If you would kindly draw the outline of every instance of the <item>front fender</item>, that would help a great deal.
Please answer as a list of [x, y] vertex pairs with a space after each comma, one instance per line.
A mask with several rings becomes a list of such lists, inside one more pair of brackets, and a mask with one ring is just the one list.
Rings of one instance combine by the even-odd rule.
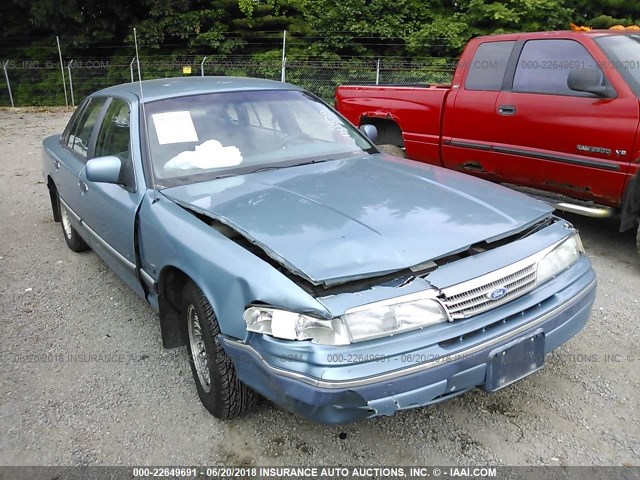
[[142, 203], [139, 214], [139, 243], [142, 268], [152, 277], [155, 282], [159, 282], [162, 271], [168, 267], [175, 267], [185, 273], [204, 293], [215, 311], [222, 333], [239, 339], [246, 338], [246, 325], [243, 319], [243, 313], [248, 303], [259, 302], [295, 311], [303, 312], [324, 318], [331, 318], [331, 314], [324, 306], [287, 277], [266, 262], [211, 227], [191, 213], [158, 193], [156, 202], [148, 192]]

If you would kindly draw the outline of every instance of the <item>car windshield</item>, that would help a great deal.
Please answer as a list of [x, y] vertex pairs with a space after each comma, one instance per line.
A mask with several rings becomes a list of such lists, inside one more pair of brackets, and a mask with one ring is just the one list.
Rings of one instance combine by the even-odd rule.
[[610, 67], [618, 70], [627, 82], [636, 95], [640, 98], [640, 34], [631, 34], [627, 35], [613, 35], [600, 37], [595, 40], [605, 53], [610, 61]]
[[308, 93], [292, 90], [256, 90], [205, 94], [154, 101], [145, 105], [150, 154], [157, 185], [166, 187], [203, 181], [218, 177], [337, 159], [376, 152], [375, 147], [351, 125], [323, 103]]

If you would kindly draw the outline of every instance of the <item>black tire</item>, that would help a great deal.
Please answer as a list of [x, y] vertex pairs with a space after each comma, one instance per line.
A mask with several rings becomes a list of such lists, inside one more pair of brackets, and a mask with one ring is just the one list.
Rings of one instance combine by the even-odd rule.
[[[257, 395], [252, 389], [241, 382], [237, 377], [233, 363], [224, 351], [218, 337], [220, 332], [218, 322], [211, 306], [204, 294], [194, 283], [190, 282], [185, 287], [183, 293], [183, 318], [187, 323], [187, 329], [189, 337], [187, 344], [191, 367], [198, 394], [202, 403], [208, 411], [216, 417], [222, 419], [227, 419], [247, 413], [256, 405]], [[197, 316], [195, 322], [200, 325], [200, 333], [206, 355], [204, 357], [197, 351], [199, 342], [193, 339], [197, 336], [192, 325], [192, 316], [194, 312]], [[206, 379], [206, 372], [199, 373], [198, 368], [202, 369], [204, 365], [208, 370], [208, 385]]]
[[640, 224], [639, 222], [636, 238], [636, 246], [637, 248], [638, 254], [640, 257]]
[[80, 252], [88, 250], [90, 248], [87, 244], [80, 236], [76, 230], [71, 224], [69, 220], [69, 213], [58, 197], [58, 202], [60, 214], [62, 228], [64, 239], [69, 249], [75, 252]]
[[389, 144], [383, 144], [381, 145], [377, 145], [377, 147], [381, 152], [396, 156], [403, 158], [406, 158], [406, 152], [400, 147], [395, 145]]

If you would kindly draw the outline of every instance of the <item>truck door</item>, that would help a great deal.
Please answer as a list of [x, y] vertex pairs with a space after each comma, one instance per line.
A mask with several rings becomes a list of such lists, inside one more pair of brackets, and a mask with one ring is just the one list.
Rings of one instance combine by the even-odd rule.
[[596, 69], [602, 76], [604, 85], [611, 85], [606, 72], [580, 42], [570, 39], [557, 38], [528, 40], [521, 45], [522, 49], [516, 64], [513, 79], [497, 97], [495, 126], [496, 134], [494, 167], [500, 179], [521, 185], [560, 193], [573, 197], [592, 200], [605, 205], [618, 206], [629, 166], [639, 114], [637, 100], [626, 91], [618, 91], [616, 98], [600, 98], [593, 94], [574, 91], [567, 86], [568, 75], [573, 68]]
[[120, 158], [124, 168], [121, 185], [88, 181], [84, 168], [80, 173], [77, 180], [82, 192], [82, 200], [76, 211], [89, 232], [91, 248], [135, 291], [143, 296], [144, 292], [137, 276], [134, 233], [137, 210], [143, 196], [144, 189], [137, 185], [134, 170], [130, 131], [131, 111], [129, 104], [124, 99], [110, 98], [102, 123], [96, 127], [95, 146], [92, 151], [92, 157], [115, 156]]
[[[493, 155], [490, 150], [496, 138], [497, 133], [494, 125], [496, 116], [495, 107], [499, 93], [502, 87], [509, 59], [516, 41], [486, 41], [478, 45], [471, 60], [466, 60], [458, 66], [457, 72], [466, 71], [466, 77], [454, 78], [451, 93], [448, 97], [444, 107], [442, 150], [443, 164], [447, 167], [494, 180], [491, 164]], [[464, 53], [462, 59], [469, 58]], [[473, 42], [466, 48], [472, 48]], [[458, 84], [459, 81], [464, 81], [463, 85]]]

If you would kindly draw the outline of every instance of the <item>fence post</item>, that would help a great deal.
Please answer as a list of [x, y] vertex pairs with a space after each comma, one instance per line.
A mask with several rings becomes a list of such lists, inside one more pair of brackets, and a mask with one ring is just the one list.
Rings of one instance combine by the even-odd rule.
[[60, 45], [59, 38], [60, 37], [56, 36], [57, 45], [58, 49], [60, 63], [62, 78], [65, 97], [65, 103], [67, 107], [69, 106], [68, 99], [66, 84], [64, 72], [64, 67], [61, 53], [61, 49]]
[[73, 107], [75, 107], [73, 84], [71, 71], [71, 67], [74, 61], [73, 59], [68, 63], [67, 67], [69, 80], [70, 89], [71, 101]]
[[134, 81], [133, 65], [136, 59], [135, 56], [130, 63], [130, 69], [131, 83], [134, 83], [135, 79]]
[[377, 60], [376, 75], [376, 85], [379, 85], [380, 75], [380, 59]]
[[281, 74], [281, 82], [285, 82], [286, 72], [286, 36], [287, 32], [285, 29], [283, 32], [282, 59]]
[[209, 57], [205, 56], [202, 61], [200, 65], [201, 69], [201, 76], [204, 76], [204, 64], [206, 60]]
[[11, 107], [15, 107], [11, 89], [9, 78], [7, 70], [7, 66], [9, 62], [9, 60], [7, 60], [3, 63], [3, 67], [7, 86], [9, 94], [10, 99]]

